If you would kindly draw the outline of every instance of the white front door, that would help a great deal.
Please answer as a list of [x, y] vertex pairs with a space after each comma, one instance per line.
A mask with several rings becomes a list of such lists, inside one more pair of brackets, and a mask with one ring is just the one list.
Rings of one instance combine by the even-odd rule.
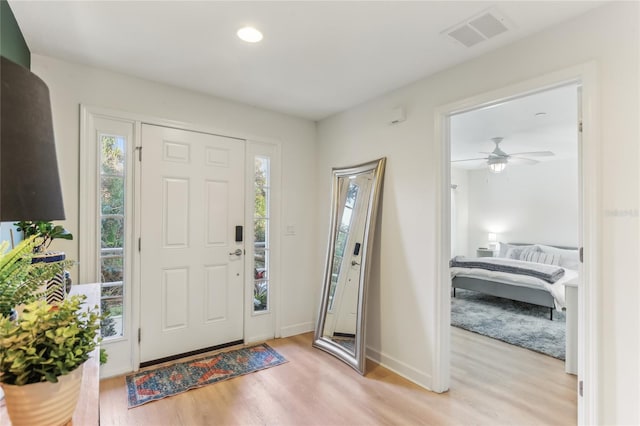
[[244, 141], [207, 134], [144, 124], [142, 128], [141, 200], [141, 322], [140, 361], [145, 362], [236, 341], [243, 339], [243, 292], [244, 244], [236, 241], [236, 226], [242, 226], [244, 218]]

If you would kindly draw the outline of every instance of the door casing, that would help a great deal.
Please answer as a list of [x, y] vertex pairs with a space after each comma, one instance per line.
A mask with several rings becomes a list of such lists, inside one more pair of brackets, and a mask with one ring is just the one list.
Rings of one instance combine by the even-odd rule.
[[455, 114], [502, 102], [529, 94], [573, 83], [579, 83], [582, 87], [582, 97], [580, 105], [582, 114], [582, 148], [579, 160], [581, 197], [579, 206], [581, 218], [580, 234], [582, 238], [581, 244], [585, 249], [585, 261], [583, 265], [579, 295], [578, 334], [578, 383], [584, 383], [582, 396], [578, 393], [578, 424], [596, 424], [598, 420], [598, 370], [599, 346], [598, 325], [599, 319], [598, 302], [600, 261], [600, 214], [599, 209], [601, 173], [598, 160], [599, 156], [598, 132], [599, 126], [597, 78], [597, 67], [594, 61], [577, 66], [564, 69], [513, 85], [457, 101], [437, 108], [434, 115], [436, 160], [437, 216], [435, 227], [437, 251], [438, 255], [434, 280], [435, 284], [436, 318], [435, 330], [437, 347], [432, 366], [433, 375], [432, 390], [443, 393], [449, 389], [451, 356], [450, 327], [450, 276], [449, 271], [451, 203], [450, 184], [450, 140], [449, 117]]
[[[241, 139], [255, 151], [266, 153], [274, 157], [272, 188], [274, 193], [272, 199], [274, 206], [273, 220], [274, 232], [280, 233], [281, 209], [281, 162], [282, 142], [274, 138], [243, 131], [231, 131], [213, 126], [166, 119], [142, 113], [135, 113], [85, 104], [80, 104], [80, 127], [81, 147], [87, 145], [93, 136], [91, 123], [94, 116], [133, 123], [133, 141], [136, 147], [140, 146], [142, 123]], [[118, 339], [119, 343], [126, 343], [127, 354], [119, 354], [118, 358], [121, 362], [116, 363], [111, 360], [101, 368], [101, 378], [113, 377], [138, 370], [140, 365], [140, 354], [136, 331], [140, 326], [140, 251], [130, 249], [131, 279], [129, 286], [129, 302], [132, 307], [127, 326], [131, 331], [123, 339]], [[247, 342], [256, 340], [254, 330], [257, 322], [264, 335], [269, 334], [279, 338], [281, 325], [279, 281], [280, 277], [280, 238], [278, 237], [272, 243], [272, 299], [271, 310], [272, 320], [265, 325], [265, 316], [253, 316], [245, 308], [244, 321], [244, 335]], [[133, 216], [130, 220], [135, 230], [130, 237], [135, 242], [140, 236], [141, 222], [140, 187], [141, 177], [139, 163], [133, 169], [134, 191]], [[93, 186], [81, 189], [81, 204], [86, 201], [90, 206], [94, 203], [90, 200], [97, 195]], [[96, 235], [97, 226], [86, 221], [80, 225], [80, 235]], [[92, 173], [86, 154], [81, 151], [80, 171], [82, 176]], [[99, 282], [98, 277], [83, 273], [81, 268], [81, 282]], [[80, 241], [79, 262], [84, 262], [84, 258], [89, 255], [90, 250], [82, 250], [87, 245]], [[253, 286], [252, 276], [245, 274], [246, 289]], [[253, 295], [245, 291], [245, 307], [251, 302]], [[108, 349], [109, 341], [103, 341], [102, 346]], [[273, 332], [264, 332], [265, 328], [273, 327]], [[250, 158], [247, 154], [245, 162]]]

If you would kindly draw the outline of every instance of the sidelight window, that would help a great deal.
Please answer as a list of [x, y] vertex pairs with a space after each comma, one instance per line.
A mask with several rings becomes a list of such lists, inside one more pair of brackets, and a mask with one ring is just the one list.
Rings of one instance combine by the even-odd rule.
[[254, 209], [254, 234], [253, 238], [254, 250], [254, 289], [253, 312], [265, 312], [269, 310], [270, 280], [270, 240], [269, 236], [270, 226], [270, 158], [257, 155], [254, 159], [254, 187], [255, 193], [253, 211]]
[[124, 321], [125, 255], [125, 218], [126, 160], [126, 139], [121, 136], [101, 134], [99, 138], [100, 152], [100, 176], [99, 237], [99, 260], [101, 291], [101, 308], [105, 318], [102, 322], [102, 336], [106, 339], [123, 336]]

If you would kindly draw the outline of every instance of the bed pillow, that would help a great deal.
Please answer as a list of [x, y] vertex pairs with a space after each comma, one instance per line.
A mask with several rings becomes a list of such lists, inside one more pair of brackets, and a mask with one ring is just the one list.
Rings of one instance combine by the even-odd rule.
[[535, 248], [523, 250], [520, 254], [519, 260], [538, 263], [559, 266], [561, 257], [559, 254], [550, 253], [546, 253], [542, 251], [537, 247], [533, 247]]
[[522, 251], [528, 249], [532, 249], [536, 246], [532, 245], [516, 245], [505, 243], [500, 243], [500, 249], [498, 257], [515, 259], [519, 259], [519, 257]]
[[577, 249], [574, 250], [570, 249], [562, 249], [554, 247], [543, 245], [536, 245], [542, 252], [546, 253], [550, 253], [559, 256], [559, 266], [569, 269], [578, 270], [580, 267], [579, 253]]

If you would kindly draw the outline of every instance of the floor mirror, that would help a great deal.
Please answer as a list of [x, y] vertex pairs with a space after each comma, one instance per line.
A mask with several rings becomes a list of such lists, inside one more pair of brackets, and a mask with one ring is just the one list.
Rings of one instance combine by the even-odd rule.
[[358, 166], [332, 169], [331, 214], [330, 231], [321, 303], [313, 345], [339, 358], [361, 374], [365, 374], [365, 337], [367, 286], [371, 263], [370, 259], [376, 226], [376, 221], [386, 159], [382, 158]]

